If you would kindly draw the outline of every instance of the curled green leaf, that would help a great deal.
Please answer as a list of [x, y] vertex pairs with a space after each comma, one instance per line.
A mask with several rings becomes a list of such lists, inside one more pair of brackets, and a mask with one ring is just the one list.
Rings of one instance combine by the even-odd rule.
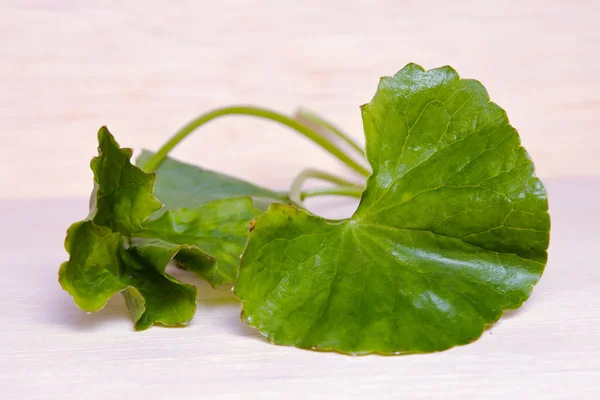
[[120, 274], [120, 279], [127, 284], [127, 289], [122, 292], [126, 300], [127, 305], [135, 320], [135, 329], [140, 330], [147, 329], [157, 322], [168, 326], [185, 324], [193, 318], [195, 313], [197, 292], [195, 287], [181, 282], [166, 273], [165, 270], [169, 262], [181, 252], [185, 251], [182, 247], [140, 239], [135, 239], [120, 248], [120, 257], [123, 264]]
[[[76, 304], [85, 311], [92, 312], [100, 310], [114, 293], [123, 292], [135, 320], [137, 329], [145, 329], [155, 323], [173, 325], [186, 323], [193, 317], [196, 306], [196, 288], [179, 282], [164, 272], [172, 258], [189, 258], [190, 250], [184, 246], [167, 243], [158, 244], [142, 239], [131, 238], [131, 235], [143, 233], [142, 223], [162, 205], [152, 194], [155, 175], [146, 173], [130, 163], [131, 149], [122, 149], [104, 126], [98, 133], [99, 155], [93, 159], [91, 165], [94, 175], [95, 186], [91, 201], [91, 211], [86, 220], [73, 224], [68, 231], [65, 246], [70, 256], [68, 261], [63, 263], [59, 271], [59, 281], [63, 288], [74, 297]], [[195, 268], [210, 268], [216, 261], [204, 253], [195, 252]]]
[[65, 247], [70, 256], [69, 260], [61, 265], [59, 273], [59, 281], [64, 290], [72, 295], [76, 304], [83, 310], [87, 312], [93, 312], [102, 309], [108, 300], [116, 293], [122, 290], [127, 286], [118, 278], [119, 264], [119, 248], [120, 234], [113, 232], [108, 228], [95, 225], [92, 221], [87, 220], [75, 223], [69, 228], [65, 242]]
[[[86, 220], [76, 223], [69, 229], [65, 246], [71, 258], [60, 267], [59, 280], [63, 288], [71, 294], [79, 307], [88, 312], [98, 311], [116, 292], [121, 292], [134, 319], [136, 330], [146, 329], [156, 323], [167, 325], [185, 324], [193, 318], [196, 307], [196, 288], [181, 282], [166, 273], [166, 267], [171, 262], [206, 279], [214, 286], [234, 281], [239, 267], [239, 259], [247, 239], [250, 223], [260, 212], [254, 204], [266, 198], [271, 202], [280, 195], [239, 180], [167, 159], [162, 174], [167, 173], [166, 185], [157, 184], [159, 194], [169, 202], [166, 213], [156, 213], [162, 204], [153, 195], [155, 175], [141, 170], [130, 162], [131, 150], [121, 148], [104, 126], [98, 133], [99, 154], [91, 163], [95, 185], [91, 200], [90, 213]], [[198, 203], [191, 208], [175, 208], [190, 203]], [[244, 194], [245, 197], [226, 198], [226, 196]], [[258, 196], [254, 200], [249, 195]]]
[[242, 301], [242, 316], [247, 323], [256, 327], [273, 343], [354, 354], [378, 353], [389, 354], [439, 351], [473, 341], [507, 309], [517, 309], [530, 295], [546, 264], [550, 225], [546, 192], [541, 182], [535, 177], [533, 164], [503, 110], [490, 100], [486, 89], [478, 81], [461, 79], [450, 66], [427, 71], [410, 63], [393, 77], [382, 78], [374, 98], [362, 108], [368, 160], [373, 170], [356, 213], [347, 220], [331, 222], [290, 206], [275, 205], [256, 219], [233, 291]]
[[89, 217], [96, 225], [105, 226], [115, 231], [126, 235], [137, 232], [142, 230], [141, 223], [153, 213], [161, 208], [161, 203], [152, 195], [155, 178], [154, 174], [144, 172], [130, 162], [132, 155], [132, 150], [128, 148], [121, 149], [106, 127], [102, 127], [98, 133], [99, 148], [98, 148], [99, 156], [94, 158], [91, 163], [91, 168], [94, 173], [95, 191], [92, 200], [91, 213]]

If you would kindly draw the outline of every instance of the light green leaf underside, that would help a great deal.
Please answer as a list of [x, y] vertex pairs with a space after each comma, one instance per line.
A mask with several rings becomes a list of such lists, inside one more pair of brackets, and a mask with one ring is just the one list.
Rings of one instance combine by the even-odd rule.
[[[156, 171], [157, 178], [154, 188], [154, 194], [165, 206], [151, 217], [156, 218], [169, 210], [194, 207], [211, 201], [236, 197], [255, 197], [257, 207], [262, 205], [265, 210], [273, 201], [289, 203], [289, 199], [285, 193], [275, 192], [229, 176], [182, 162], [172, 158], [167, 157]], [[139, 166], [143, 166], [154, 153], [145, 149], [135, 162]]]
[[460, 79], [453, 69], [445, 67], [425, 72], [421, 67], [410, 63], [393, 77], [383, 78], [372, 101], [362, 108], [368, 159], [373, 170], [358, 208], [351, 219], [332, 223], [289, 206], [275, 205], [257, 219], [242, 260], [242, 265], [234, 290], [243, 303], [243, 318], [275, 343], [355, 354], [376, 353], [384, 354], [437, 351], [473, 341], [507, 309], [517, 308], [528, 298], [546, 263], [550, 224], [544, 187], [534, 174], [533, 165], [502, 109], [490, 101], [485, 88], [477, 81]]

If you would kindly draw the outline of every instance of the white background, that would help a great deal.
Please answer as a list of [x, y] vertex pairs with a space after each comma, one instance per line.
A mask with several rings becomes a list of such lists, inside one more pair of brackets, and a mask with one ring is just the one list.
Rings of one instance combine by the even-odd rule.
[[[326, 398], [587, 399], [600, 398], [600, 269], [597, 262], [600, 184], [600, 3], [596, 1], [341, 1], [136, 1], [0, 0], [0, 272], [0, 399], [69, 399]], [[100, 313], [86, 316], [56, 282], [58, 265], [67, 258], [62, 246], [67, 225], [85, 216], [92, 179], [88, 161], [96, 154], [96, 131], [105, 123], [123, 146], [156, 149], [185, 122], [203, 111], [229, 104], [255, 104], [290, 113], [302, 105], [322, 114], [362, 141], [359, 106], [371, 99], [380, 76], [393, 74], [410, 61], [431, 69], [449, 63], [464, 77], [480, 79], [488, 89], [493, 100], [507, 110], [549, 191], [553, 227], [548, 268], [530, 300], [518, 311], [509, 313], [473, 344], [430, 355], [395, 357], [351, 357], [273, 346], [239, 321], [239, 305], [226, 288], [215, 292], [196, 280], [201, 292], [197, 316], [188, 327], [179, 329], [155, 328], [136, 334], [121, 298], [116, 296]], [[182, 159], [247, 178], [273, 188], [286, 189], [295, 174], [308, 165], [347, 175], [348, 171], [335, 160], [293, 132], [267, 122], [235, 117], [210, 123], [173, 152]], [[325, 201], [321, 205], [322, 212], [351, 213], [352, 203], [340, 208]]]
[[[183, 124], [204, 111], [230, 104], [256, 104], [291, 114], [299, 105], [315, 110], [363, 141], [359, 106], [372, 98], [380, 76], [391, 75], [411, 61], [428, 69], [450, 64], [464, 77], [479, 79], [487, 87], [493, 101], [504, 107], [535, 162], [540, 177], [600, 175], [600, 49], [600, 3], [592, 0], [510, 1], [331, 1], [315, 0], [295, 2], [276, 0], [232, 1], [133, 1], [0, 0], [0, 197], [15, 197], [88, 195], [92, 183], [88, 163], [96, 151], [96, 131], [106, 124], [123, 146], [156, 149]], [[231, 117], [207, 125], [173, 152], [181, 158], [285, 190], [293, 176], [306, 166], [320, 166], [333, 172], [345, 170], [334, 159], [297, 134], [274, 124], [245, 117]]]

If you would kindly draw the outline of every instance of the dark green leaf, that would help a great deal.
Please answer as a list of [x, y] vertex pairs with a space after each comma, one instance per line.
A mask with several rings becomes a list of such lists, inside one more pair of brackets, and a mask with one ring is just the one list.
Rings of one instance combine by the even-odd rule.
[[429, 352], [471, 342], [481, 335], [485, 327], [497, 321], [504, 310], [517, 308], [528, 298], [546, 263], [550, 224], [544, 187], [534, 174], [533, 164], [502, 109], [490, 101], [485, 88], [477, 81], [460, 79], [453, 69], [445, 67], [426, 72], [411, 63], [393, 77], [382, 78], [373, 101], [362, 107], [368, 159], [373, 169], [357, 211], [349, 220], [330, 222], [290, 206], [275, 205], [257, 219], [242, 259], [242, 265], [234, 290], [242, 302], [243, 318], [275, 343], [355, 354]]
[[[287, 194], [269, 190], [229, 176], [178, 161], [167, 157], [156, 171], [157, 178], [154, 190], [154, 194], [164, 205], [163, 209], [153, 215], [154, 219], [169, 210], [194, 207], [215, 200], [228, 198], [249, 196], [258, 200], [257, 205], [264, 204], [268, 205], [274, 201], [287, 203], [289, 200]], [[139, 166], [143, 166], [154, 153], [144, 150], [135, 162]]]

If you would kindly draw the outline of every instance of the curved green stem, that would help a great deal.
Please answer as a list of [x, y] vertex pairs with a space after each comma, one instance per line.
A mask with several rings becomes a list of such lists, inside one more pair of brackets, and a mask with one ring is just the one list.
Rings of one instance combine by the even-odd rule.
[[361, 155], [365, 158], [365, 149], [360, 146], [356, 141], [349, 136], [334, 125], [315, 114], [307, 110], [303, 109], [298, 109], [295, 114], [295, 118], [300, 121], [306, 120], [318, 126], [323, 127], [348, 144], [354, 149]]
[[[314, 191], [302, 192], [302, 187], [305, 181], [309, 179], [314, 178], [334, 183], [344, 188], [352, 189], [361, 193], [364, 189], [362, 186], [348, 180], [326, 172], [314, 169], [306, 169], [296, 176], [292, 183], [289, 195], [291, 201], [297, 204], [300, 204], [304, 198], [318, 195], [320, 194], [311, 194], [319, 191]], [[326, 194], [336, 194], [334, 193], [323, 193]], [[340, 189], [342, 188], [335, 188]]]
[[345, 196], [350, 197], [361, 198], [364, 188], [342, 187], [334, 187], [336, 188], [318, 189], [303, 192], [301, 197], [303, 201], [305, 198], [312, 197], [328, 195]]
[[143, 168], [145, 171], [150, 172], [157, 169], [172, 149], [197, 128], [206, 123], [216, 118], [227, 115], [246, 115], [259, 117], [274, 121], [289, 127], [297, 131], [313, 141], [357, 172], [364, 176], [369, 176], [370, 172], [341, 150], [327, 139], [312, 129], [291, 118], [273, 111], [261, 108], [249, 106], [235, 106], [233, 107], [219, 108], [204, 114], [191, 121], [183, 127], [162, 146], [146, 163]]

